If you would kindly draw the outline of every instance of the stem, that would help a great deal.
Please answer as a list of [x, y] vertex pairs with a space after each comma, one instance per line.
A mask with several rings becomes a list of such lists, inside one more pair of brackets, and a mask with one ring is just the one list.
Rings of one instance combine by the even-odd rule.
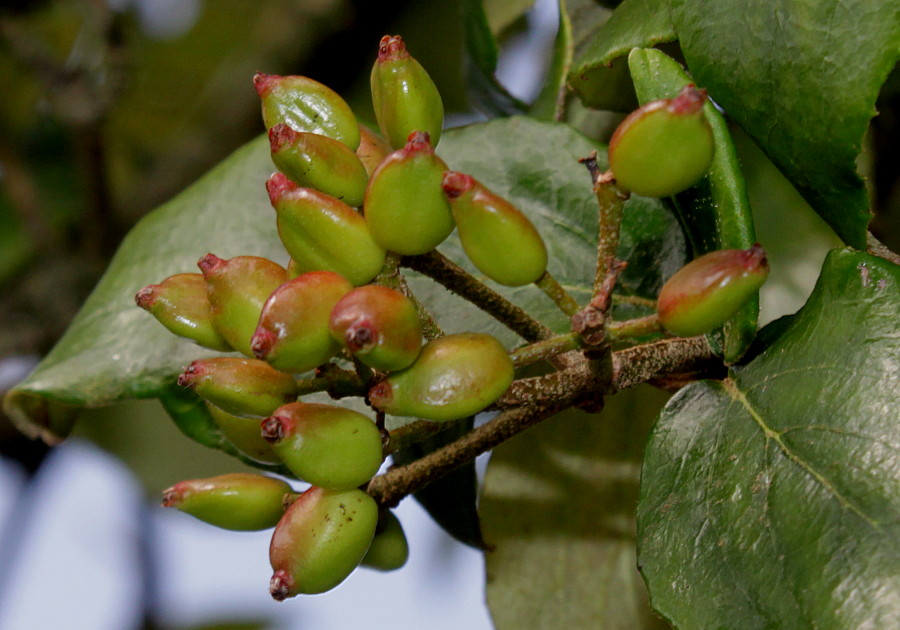
[[296, 379], [299, 391], [298, 397], [318, 392], [327, 391], [329, 395], [336, 399], [353, 396], [365, 396], [368, 390], [367, 385], [356, 372], [345, 370], [332, 363], [327, 363], [317, 369], [315, 377], [308, 379]]
[[594, 286], [594, 294], [598, 293], [603, 289], [608, 271], [615, 259], [619, 244], [620, 235], [624, 204], [629, 195], [617, 187], [611, 171], [600, 172], [596, 161], [597, 153], [593, 153], [582, 161], [590, 171], [593, 183], [593, 190], [598, 202], [599, 215], [597, 259]]
[[613, 321], [607, 323], [607, 340], [612, 341], [637, 337], [663, 331], [657, 313], [652, 315], [619, 322]]
[[569, 317], [573, 316], [579, 309], [577, 302], [572, 297], [547, 270], [534, 284], [539, 288], [547, 295], [548, 295], [562, 312]]
[[[393, 506], [405, 497], [537, 423], [575, 404], [597, 402], [602, 395], [611, 394], [647, 381], [687, 373], [705, 374], [722, 368], [721, 360], [715, 357], [704, 337], [670, 339], [611, 353], [612, 373], [611, 378], [587, 365], [537, 378], [517, 380], [495, 406], [501, 408], [510, 403], [498, 416], [455, 441], [408, 465], [394, 468], [372, 480], [366, 491], [381, 505]], [[526, 400], [529, 404], [514, 406], [519, 400]]]
[[575, 333], [568, 333], [520, 347], [509, 353], [516, 368], [531, 364], [541, 360], [549, 359], [558, 355], [579, 348], [579, 336]]
[[382, 270], [373, 283], [399, 291], [412, 301], [416, 309], [423, 331], [423, 335], [427, 341], [433, 340], [445, 335], [434, 317], [427, 308], [410, 289], [400, 271], [400, 266], [402, 258], [398, 253], [388, 252]]
[[536, 341], [552, 337], [554, 332], [533, 318], [525, 311], [488, 287], [451, 261], [435, 250], [426, 254], [415, 256], [407, 256], [402, 259], [402, 264], [434, 280], [449, 290], [472, 303], [518, 334], [527, 341]]
[[452, 421], [448, 422], [433, 422], [422, 420], [418, 420], [389, 431], [389, 438], [388, 443], [384, 450], [384, 455], [386, 456], [401, 450], [413, 444], [420, 442], [455, 426], [456, 422]]
[[656, 310], [657, 306], [657, 302], [654, 300], [637, 296], [628, 296], [613, 294], [612, 299], [613, 304], [624, 304], [648, 308]]

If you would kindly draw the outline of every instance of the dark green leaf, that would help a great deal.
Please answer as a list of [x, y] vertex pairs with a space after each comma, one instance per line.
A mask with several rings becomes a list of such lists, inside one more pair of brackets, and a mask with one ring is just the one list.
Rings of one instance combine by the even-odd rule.
[[671, 400], [655, 427], [646, 451], [638, 515], [639, 558], [654, 607], [680, 628], [800, 628], [895, 628], [900, 610], [900, 584], [898, 580], [900, 525], [900, 433], [897, 422], [900, 413], [898, 313], [900, 309], [900, 267], [879, 258], [846, 249], [830, 253], [812, 296], [797, 315], [776, 325], [778, 334], [762, 336], [771, 344], [723, 382], [705, 381], [687, 387]]
[[172, 335], [149, 314], [134, 305], [133, 296], [142, 287], [176, 273], [196, 271], [196, 261], [208, 251], [226, 259], [238, 255], [269, 256], [284, 264], [288, 258], [279, 242], [264, 184], [272, 169], [267, 140], [262, 137], [239, 150], [185, 192], [143, 219], [127, 236], [103, 277], [62, 339], [25, 382], [19, 385], [5, 400], [5, 407], [21, 428], [34, 435], [37, 423], [49, 422], [53, 419], [38, 420], [48, 414], [47, 400], [92, 407], [108, 405], [124, 399], [157, 396], [191, 360], [216, 354]]
[[509, 93], [506, 89], [495, 77], [499, 54], [498, 45], [489, 25], [482, 0], [463, 0], [463, 20], [465, 43], [467, 54], [467, 79], [470, 84], [470, 98], [480, 109], [494, 116], [506, 116], [523, 113], [527, 110], [527, 106]]
[[[712, 128], [715, 145], [715, 155], [708, 174], [696, 185], [671, 199], [672, 204], [688, 236], [695, 257], [719, 249], [747, 249], [757, 242], [745, 182], [726, 121], [711, 102], [706, 102], [704, 113]], [[685, 85], [693, 82], [679, 63], [661, 51], [653, 49], [635, 49], [629, 54], [628, 61], [640, 105], [656, 100], [675, 97]], [[759, 308], [758, 296], [749, 302], [716, 333], [710, 336], [710, 341], [723, 353], [726, 363], [736, 362], [747, 349], [756, 333]]]
[[856, 162], [879, 89], [900, 55], [900, 6], [892, 0], [779, 0], [764, 3], [712, 0], [672, 0], [671, 14], [689, 68], [699, 84], [708, 87], [712, 96], [754, 139], [846, 243], [864, 249], [866, 227], [871, 217], [864, 185], [856, 170]]
[[488, 605], [498, 630], [581, 628], [640, 630], [667, 626], [649, 610], [646, 590], [636, 568], [634, 515], [638, 489], [638, 475], [644, 442], [654, 419], [668, 395], [647, 386], [610, 397], [602, 414], [592, 415], [570, 409], [496, 448], [489, 463], [480, 508], [486, 541], [495, 548], [486, 553]]
[[[176, 273], [194, 270], [197, 258], [210, 251], [224, 258], [245, 254], [267, 256], [283, 264], [288, 257], [279, 243], [264, 183], [272, 168], [265, 139], [249, 144], [173, 201], [147, 216], [128, 236], [105, 275], [63, 339], [35, 372], [6, 398], [6, 407], [22, 426], [34, 432], [50, 424], [53, 434], [65, 435], [68, 418], [55, 414], [59, 401], [76, 406], [103, 406], [130, 398], [159, 396], [189, 361], [215, 354], [175, 337], [133, 303], [133, 294], [143, 286]], [[584, 303], [592, 283], [597, 211], [588, 173], [576, 160], [599, 147], [565, 125], [514, 118], [448, 131], [442, 139], [440, 152], [452, 167], [472, 173], [501, 194], [507, 195], [531, 216], [546, 239], [551, 253], [551, 269]], [[684, 264], [683, 241], [676, 222], [657, 201], [635, 198], [630, 203], [619, 256], [635, 261], [622, 284], [625, 292], [653, 297], [663, 278]], [[449, 331], [480, 330], [497, 332], [510, 345], [516, 338], [478, 311], [429, 281], [419, 280], [415, 285]], [[521, 305], [560, 330], [567, 328], [566, 320], [537, 288], [507, 290]], [[466, 260], [460, 247], [451, 242], [441, 247], [458, 262]]]
[[601, 29], [596, 32], [587, 48], [578, 55], [569, 76], [569, 83], [578, 94], [584, 104], [592, 108], [625, 111], [633, 109], [636, 103], [634, 91], [629, 78], [626, 57], [631, 49], [638, 47], [651, 47], [662, 43], [675, 41], [676, 37], [669, 15], [668, 0], [624, 0]]
[[[439, 525], [458, 541], [477, 548], [484, 548], [480, 524], [476, 507], [478, 488], [477, 476], [474, 462], [470, 462], [441, 478], [431, 483], [414, 495], [416, 499]], [[473, 428], [474, 420], [470, 418], [422, 442], [413, 445], [392, 455], [395, 464], [402, 465], [412, 462], [457, 439]]]

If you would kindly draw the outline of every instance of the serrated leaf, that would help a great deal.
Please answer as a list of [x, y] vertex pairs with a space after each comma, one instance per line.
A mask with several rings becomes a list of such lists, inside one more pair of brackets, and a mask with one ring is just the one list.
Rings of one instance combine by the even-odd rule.
[[625, 58], [633, 48], [645, 48], [676, 40], [675, 31], [669, 16], [669, 0], [625, 0], [613, 13], [607, 22], [593, 36], [589, 44], [576, 58], [569, 76], [569, 84], [578, 94], [584, 104], [592, 108], [624, 111], [634, 109], [636, 101]]
[[486, 553], [487, 597], [493, 621], [498, 630], [581, 628], [597, 628], [631, 630], [665, 628], [666, 624], [650, 611], [645, 587], [636, 568], [634, 515], [640, 463], [644, 442], [656, 415], [668, 395], [645, 386], [607, 398], [607, 406], [599, 416], [573, 410], [565, 411], [496, 448], [488, 466], [480, 507], [486, 542], [494, 547]]
[[895, 628], [900, 618], [900, 456], [900, 388], [900, 338], [897, 334], [897, 314], [900, 310], [900, 267], [882, 259], [850, 250], [836, 250], [829, 254], [810, 300], [794, 317], [763, 330], [768, 346], [744, 367], [737, 368], [722, 382], [705, 381], [688, 386], [669, 402], [653, 432], [646, 451], [638, 513], [639, 558], [654, 607], [679, 628], [735, 628]]
[[847, 244], [864, 249], [867, 225], [871, 218], [865, 186], [855, 167], [879, 89], [900, 56], [900, 6], [892, 0], [783, 0], [748, 3], [736, 0], [671, 0], [671, 15], [689, 68], [699, 84], [708, 87], [713, 98], [748, 132], [805, 198]]
[[[715, 154], [708, 173], [695, 186], [669, 199], [687, 234], [696, 257], [718, 249], [747, 249], [757, 242], [746, 185], [726, 121], [712, 103], [707, 101], [704, 107], [704, 114], [712, 129], [715, 147]], [[694, 82], [679, 63], [661, 51], [653, 49], [635, 49], [628, 55], [628, 63], [640, 105], [659, 99], [674, 98], [686, 84]], [[756, 334], [759, 309], [758, 294], [746, 304], [718, 331], [710, 336], [710, 340], [728, 363], [735, 363], [747, 349]]]

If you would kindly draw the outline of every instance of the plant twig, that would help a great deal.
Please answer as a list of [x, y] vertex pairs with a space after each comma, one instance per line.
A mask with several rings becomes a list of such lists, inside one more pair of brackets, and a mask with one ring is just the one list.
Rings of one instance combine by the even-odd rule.
[[568, 333], [520, 347], [509, 353], [516, 368], [534, 363], [541, 360], [547, 360], [564, 353], [579, 348], [579, 336], [575, 333]]
[[393, 252], [388, 252], [385, 263], [380, 273], [373, 283], [400, 291], [413, 302], [423, 329], [423, 334], [426, 340], [434, 340], [444, 335], [443, 331], [432, 314], [411, 290], [400, 271], [401, 256]]
[[571, 317], [579, 310], [579, 306], [575, 300], [547, 270], [534, 284], [550, 297], [557, 306], [566, 316]]
[[421, 255], [404, 257], [401, 264], [434, 280], [446, 288], [469, 301], [518, 334], [527, 341], [536, 341], [553, 337], [553, 331], [531, 317], [528, 313], [482, 283], [437, 251]]
[[658, 315], [655, 313], [648, 316], [622, 321], [607, 321], [607, 340], [612, 341], [637, 337], [663, 331]]

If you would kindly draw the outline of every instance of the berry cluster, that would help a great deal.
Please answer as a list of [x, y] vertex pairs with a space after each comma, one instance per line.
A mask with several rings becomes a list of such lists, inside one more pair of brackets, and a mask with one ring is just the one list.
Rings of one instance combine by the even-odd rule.
[[[269, 553], [274, 572], [269, 590], [275, 599], [329, 590], [361, 564], [386, 570], [402, 566], [408, 552], [400, 523], [363, 490], [381, 466], [389, 437], [384, 428], [384, 413], [442, 423], [469, 417], [493, 405], [511, 387], [517, 362], [496, 338], [479, 332], [442, 335], [404, 283], [397, 267], [401, 258], [428, 254], [456, 230], [466, 255], [481, 274], [503, 286], [550, 285], [547, 250], [539, 232], [522, 212], [469, 175], [451, 170], [434, 151], [443, 127], [443, 107], [437, 89], [425, 70], [408, 53], [400, 37], [384, 37], [371, 76], [372, 98], [381, 136], [360, 125], [349, 106], [333, 91], [312, 79], [258, 74], [254, 78], [277, 172], [266, 183], [281, 240], [291, 260], [287, 269], [264, 257], [240, 256], [226, 260], [209, 253], [199, 260], [200, 274], [181, 273], [139, 290], [135, 301], [174, 333], [214, 350], [244, 354], [194, 361], [177, 380], [201, 397], [226, 438], [251, 460], [280, 464], [313, 487], [298, 495], [285, 481], [248, 473], [181, 482], [165, 491], [164, 505], [176, 507], [212, 524], [235, 530], [275, 528]], [[706, 94], [691, 87], [674, 100], [654, 102], [631, 115], [617, 132], [610, 147], [610, 165], [623, 193], [670, 195], [697, 182], [712, 160], [713, 142], [702, 112]], [[721, 325], [759, 287], [767, 270], [761, 248], [745, 252], [725, 250], [685, 268], [662, 290], [658, 319], [672, 334], [699, 335]], [[302, 394], [325, 390], [335, 398], [361, 395], [376, 413], [376, 420], [344, 407], [299, 401]], [[673, 138], [680, 155], [659, 167], [650, 158]], [[312, 379], [294, 377], [315, 369]]]

